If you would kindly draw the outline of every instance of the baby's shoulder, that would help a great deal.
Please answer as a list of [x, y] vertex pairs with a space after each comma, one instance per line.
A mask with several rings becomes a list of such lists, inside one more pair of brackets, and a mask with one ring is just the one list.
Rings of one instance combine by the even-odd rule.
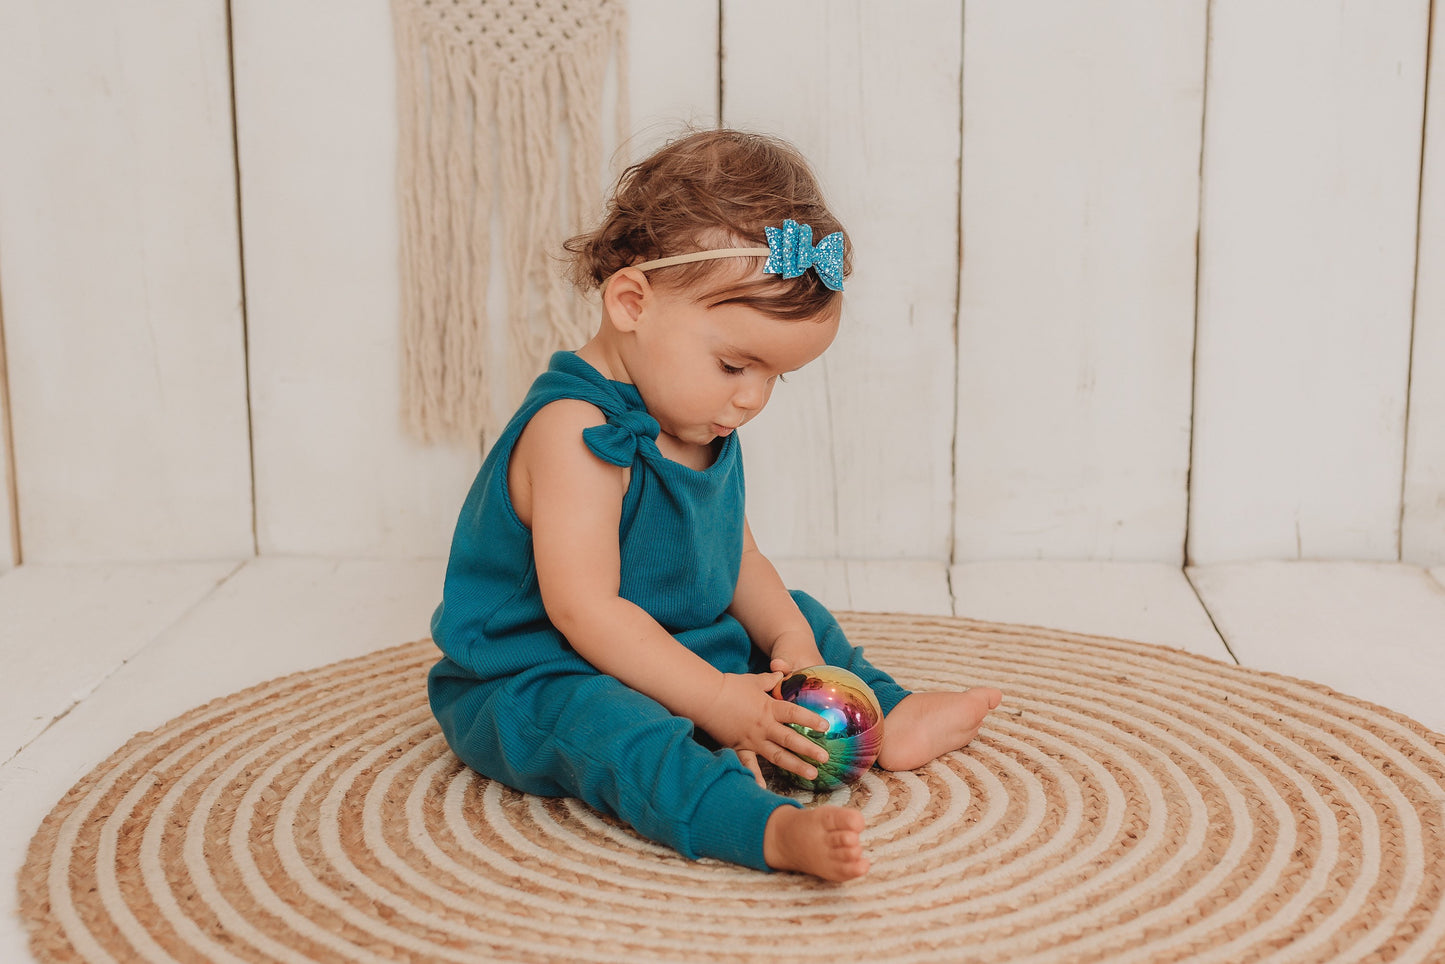
[[513, 449], [512, 462], [526, 465], [547, 462], [574, 453], [580, 455], [583, 450], [582, 434], [586, 430], [606, 423], [606, 414], [597, 406], [581, 399], [563, 398], [552, 401], [538, 409], [523, 428]]
[[603, 410], [591, 402], [574, 398], [560, 398], [543, 405], [530, 419], [522, 432], [523, 439], [529, 434], [536, 436], [575, 435], [586, 429], [606, 423], [607, 417]]
[[507, 471], [508, 490], [514, 509], [525, 527], [531, 528], [534, 503], [541, 491], [561, 494], [558, 503], [571, 504], [577, 492], [603, 492], [615, 489], [620, 499], [630, 481], [630, 472], [596, 458], [586, 446], [583, 436], [584, 430], [606, 423], [606, 416], [599, 407], [578, 399], [558, 399], [538, 410], [519, 436], [512, 451]]

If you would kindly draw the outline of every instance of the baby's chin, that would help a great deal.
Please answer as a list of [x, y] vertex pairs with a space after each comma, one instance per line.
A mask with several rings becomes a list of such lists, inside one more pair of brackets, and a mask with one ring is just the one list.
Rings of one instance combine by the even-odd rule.
[[695, 427], [674, 431], [664, 427], [661, 433], [670, 439], [674, 444], [688, 448], [701, 449], [709, 448], [718, 440], [718, 436], [714, 434], [713, 429], [709, 427]]

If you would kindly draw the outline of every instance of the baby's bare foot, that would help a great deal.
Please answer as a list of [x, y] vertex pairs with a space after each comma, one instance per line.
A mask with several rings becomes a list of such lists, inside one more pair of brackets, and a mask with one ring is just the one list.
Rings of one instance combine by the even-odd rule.
[[887, 770], [912, 770], [924, 765], [943, 754], [967, 745], [977, 734], [988, 712], [1000, 704], [1003, 695], [997, 689], [982, 687], [960, 692], [913, 693], [898, 703], [885, 719], [883, 744], [877, 762]]
[[802, 809], [782, 805], [773, 811], [765, 827], [764, 856], [768, 866], [776, 870], [798, 871], [831, 881], [845, 881], [864, 875], [870, 864], [863, 856], [861, 833], [865, 825], [862, 815], [854, 810], [833, 806]]

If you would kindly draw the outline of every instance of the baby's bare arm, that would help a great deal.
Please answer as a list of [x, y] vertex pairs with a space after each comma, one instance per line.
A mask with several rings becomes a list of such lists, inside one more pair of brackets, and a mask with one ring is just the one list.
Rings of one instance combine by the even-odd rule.
[[737, 588], [729, 611], [745, 628], [756, 646], [773, 659], [772, 669], [784, 672], [823, 663], [810, 625], [800, 611], [771, 562], [759, 550], [749, 527], [745, 521], [743, 554]]
[[796, 754], [815, 754], [814, 745], [785, 724], [793, 721], [813, 727], [821, 722], [811, 713], [766, 695], [777, 675], [743, 676], [722, 673], [682, 645], [644, 610], [620, 596], [621, 568], [618, 535], [624, 486], [623, 469], [598, 459], [586, 446], [581, 432], [604, 421], [601, 411], [586, 403], [568, 399], [545, 407], [532, 420], [517, 443], [509, 476], [514, 505], [528, 509], [522, 521], [531, 527], [539, 587], [548, 616], [579, 654], [598, 670], [657, 701], [673, 713], [690, 719], [725, 746], [752, 750], [790, 771], [805, 775], [810, 766]]

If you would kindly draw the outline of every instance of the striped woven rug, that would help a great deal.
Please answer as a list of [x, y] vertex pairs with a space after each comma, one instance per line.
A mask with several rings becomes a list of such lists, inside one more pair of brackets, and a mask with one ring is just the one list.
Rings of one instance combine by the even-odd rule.
[[436, 652], [424, 641], [277, 680], [213, 702], [131, 741], [69, 791], [37, 831], [20, 882], [22, 907], [39, 961], [821, 961], [1140, 962], [1193, 961], [1445, 961], [1445, 740], [1403, 717], [1305, 682], [1241, 669], [1160, 647], [1038, 629], [931, 617], [843, 614], [851, 639], [915, 689], [997, 684], [1007, 697], [973, 745], [911, 774], [874, 773], [826, 798], [864, 812], [871, 874], [844, 886], [684, 859], [573, 801], [527, 797], [466, 771], [444, 745], [424, 703], [424, 675]]

